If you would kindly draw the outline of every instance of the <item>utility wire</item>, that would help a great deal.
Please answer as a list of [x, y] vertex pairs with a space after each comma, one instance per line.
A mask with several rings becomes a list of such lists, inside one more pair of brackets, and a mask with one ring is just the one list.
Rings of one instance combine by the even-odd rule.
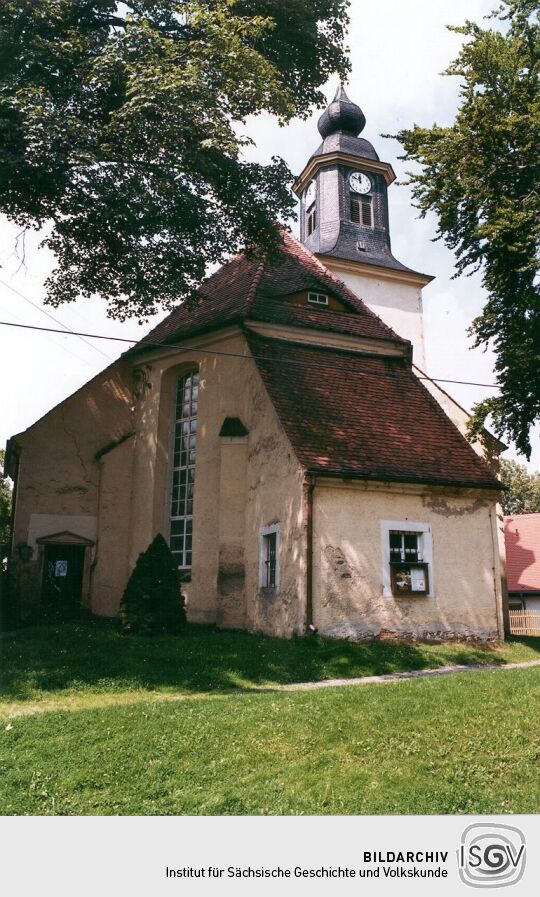
[[113, 359], [97, 347], [88, 342], [83, 336], [83, 335], [74, 331], [67, 327], [63, 322], [34, 302], [17, 289], [2, 279], [0, 279], [0, 283], [40, 312], [47, 317], [64, 328], [64, 331], [76, 336], [84, 343], [97, 352], [109, 361], [112, 361]]
[[[203, 345], [187, 345], [180, 346], [168, 343], [145, 341], [143, 345], [149, 348], [162, 348], [173, 349], [184, 352], [191, 351], [203, 351], [213, 355], [253, 360], [253, 359], [271, 363], [281, 363], [299, 367], [315, 367], [319, 368], [325, 366], [315, 362], [311, 363], [283, 357], [278, 359], [265, 356], [227, 352], [211, 349]], [[0, 326], [4, 326], [70, 335], [133, 344], [141, 342], [137, 339], [131, 339], [113, 336], [71, 331], [60, 331], [54, 328], [40, 327], [36, 325], [19, 324], [12, 322], [0, 321]], [[495, 389], [499, 389], [499, 385], [415, 375], [420, 380], [431, 380], [429, 381], [474, 386]], [[353, 369], [339, 368], [342, 373], [358, 373]]]

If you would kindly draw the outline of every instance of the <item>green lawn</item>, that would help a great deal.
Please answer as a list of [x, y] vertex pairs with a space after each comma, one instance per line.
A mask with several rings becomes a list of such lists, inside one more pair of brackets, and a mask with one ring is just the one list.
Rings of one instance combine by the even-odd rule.
[[220, 631], [211, 627], [191, 626], [183, 637], [151, 637], [121, 636], [113, 623], [96, 621], [23, 631], [0, 641], [2, 678], [0, 684], [0, 716], [9, 716], [30, 709], [83, 709], [105, 704], [138, 701], [158, 695], [185, 695], [277, 686], [290, 683], [356, 677], [438, 667], [451, 664], [504, 663], [540, 658], [540, 639], [513, 639], [498, 647], [458, 644], [435, 645], [370, 642], [362, 644], [317, 638], [282, 640], [240, 632]]
[[314, 639], [285, 641], [192, 625], [184, 637], [123, 638], [112, 624], [96, 622], [22, 632], [1, 641], [2, 685], [0, 703], [0, 814], [247, 814], [530, 813], [539, 812], [539, 668], [306, 691], [286, 692], [279, 687], [290, 683], [435, 667], [455, 663], [504, 663], [540, 658], [540, 639], [514, 639], [502, 646], [361, 644]]
[[71, 712], [41, 713], [14, 719], [9, 730], [0, 732], [0, 813], [5, 814], [141, 814], [345, 814], [534, 813], [540, 810], [539, 775], [540, 669], [467, 675], [291, 693], [246, 693]]

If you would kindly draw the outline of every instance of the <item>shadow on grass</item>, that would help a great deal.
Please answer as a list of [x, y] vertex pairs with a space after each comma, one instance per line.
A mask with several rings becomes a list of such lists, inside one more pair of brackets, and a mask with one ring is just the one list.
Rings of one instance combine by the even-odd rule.
[[[506, 663], [505, 659], [488, 646], [438, 645], [373, 642], [355, 643], [317, 638], [284, 640], [235, 631], [221, 631], [211, 627], [191, 624], [184, 635], [175, 637], [161, 636], [154, 637], [122, 636], [114, 622], [95, 620], [85, 623], [65, 624], [24, 631], [2, 640], [0, 693], [4, 700], [22, 700], [53, 692], [76, 691], [120, 691], [141, 689], [190, 692], [227, 691], [236, 688], [365, 676], [459, 664]], [[521, 645], [527, 643], [539, 650], [539, 639], [513, 639]]]

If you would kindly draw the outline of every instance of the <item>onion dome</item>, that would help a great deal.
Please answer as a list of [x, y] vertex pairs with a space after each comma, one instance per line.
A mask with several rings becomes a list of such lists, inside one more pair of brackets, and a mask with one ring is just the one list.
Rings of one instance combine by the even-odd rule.
[[345, 132], [355, 137], [359, 135], [365, 126], [366, 120], [361, 108], [349, 99], [341, 83], [334, 98], [318, 121], [318, 129], [322, 137], [325, 138], [337, 132]]

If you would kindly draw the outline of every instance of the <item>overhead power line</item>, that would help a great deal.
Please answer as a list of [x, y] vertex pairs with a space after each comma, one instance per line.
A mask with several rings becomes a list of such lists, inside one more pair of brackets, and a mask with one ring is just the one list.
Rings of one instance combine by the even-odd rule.
[[53, 315], [34, 302], [17, 289], [2, 279], [0, 279], [0, 283], [40, 312], [47, 317], [65, 329], [61, 332], [66, 332], [76, 336], [84, 343], [109, 361], [112, 361], [113, 359], [97, 347], [88, 342], [81, 334], [74, 331]]
[[[318, 362], [308, 362], [282, 357], [278, 359], [255, 355], [248, 355], [211, 349], [204, 345], [178, 345], [162, 342], [148, 342], [143, 343], [146, 348], [162, 348], [173, 349], [184, 352], [191, 351], [203, 351], [212, 355], [245, 359], [250, 360], [254, 359], [276, 364], [280, 363], [300, 367], [323, 367]], [[71, 331], [61, 331], [57, 329], [4, 321], [0, 321], [0, 326], [5, 326], [51, 333], [58, 333], [80, 337], [125, 343], [136, 344], [139, 340], [99, 334]], [[473, 386], [494, 389], [500, 389], [498, 385], [444, 378], [430, 377], [426, 375], [416, 375], [418, 380], [428, 380], [434, 382]], [[347, 373], [347, 369], [341, 368], [341, 372]], [[350, 373], [357, 373], [352, 368]]]

